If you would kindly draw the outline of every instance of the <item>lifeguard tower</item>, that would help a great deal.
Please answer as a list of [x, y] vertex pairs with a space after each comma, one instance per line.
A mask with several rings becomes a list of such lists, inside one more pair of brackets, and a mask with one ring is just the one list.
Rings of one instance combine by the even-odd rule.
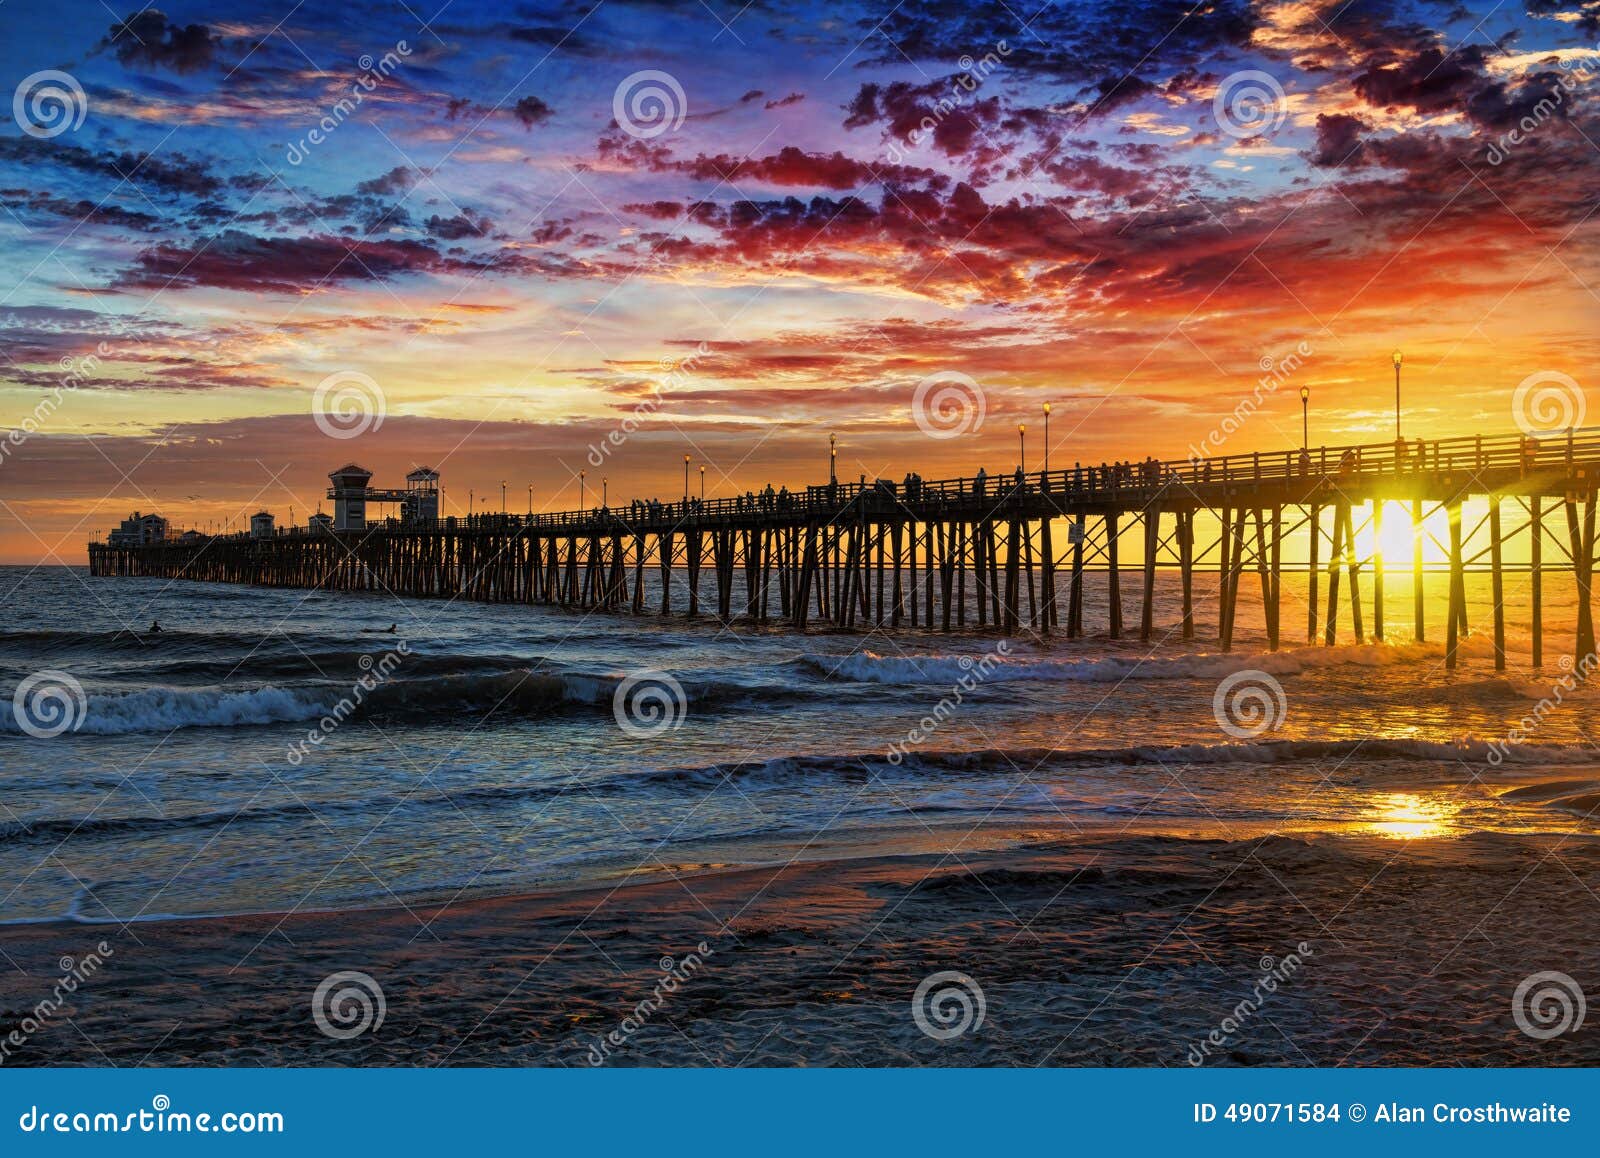
[[366, 527], [366, 506], [369, 496], [369, 483], [373, 473], [354, 463], [349, 463], [330, 473], [329, 478], [332, 484], [327, 495], [335, 503], [334, 529], [338, 531], [364, 531]]

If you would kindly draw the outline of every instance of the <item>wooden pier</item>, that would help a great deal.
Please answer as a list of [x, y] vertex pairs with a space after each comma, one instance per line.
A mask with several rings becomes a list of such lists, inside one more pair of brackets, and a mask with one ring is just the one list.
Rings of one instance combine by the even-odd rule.
[[[1177, 635], [1193, 640], [1204, 618], [1224, 650], [1232, 648], [1240, 600], [1259, 598], [1269, 648], [1298, 634], [1283, 618], [1282, 577], [1298, 571], [1307, 579], [1305, 642], [1384, 639], [1384, 582], [1395, 578], [1396, 561], [1383, 558], [1383, 519], [1404, 512], [1411, 525], [1412, 638], [1423, 640], [1441, 625], [1425, 621], [1424, 575], [1441, 571], [1450, 577], [1442, 627], [1451, 668], [1467, 628], [1466, 575], [1486, 571], [1493, 581], [1492, 631], [1497, 670], [1506, 666], [1505, 575], [1526, 574], [1534, 664], [1543, 663], [1545, 581], [1570, 577], [1577, 606], [1574, 656], [1596, 651], [1592, 604], [1600, 427], [1531, 438], [1513, 435], [1246, 454], [1195, 461], [1084, 465], [1030, 474], [892, 484], [825, 484], [794, 493], [766, 491], [732, 499], [635, 502], [607, 509], [372, 524], [365, 531], [288, 530], [269, 537], [209, 536], [136, 546], [89, 544], [90, 573], [546, 605], [617, 613], [712, 616], [720, 621], [859, 629], [981, 630], [1075, 637], [1086, 634], [1085, 574], [1103, 575], [1109, 591], [1103, 630], [1113, 639], [1128, 636], [1123, 584], [1138, 586], [1137, 636], [1152, 640], [1157, 572], [1176, 572], [1182, 595]], [[1196, 575], [1216, 575], [1217, 593], [1204, 610], [1197, 604]], [[1469, 504], [1485, 512], [1466, 526], [1462, 509]], [[1430, 538], [1444, 560], [1427, 559]]]

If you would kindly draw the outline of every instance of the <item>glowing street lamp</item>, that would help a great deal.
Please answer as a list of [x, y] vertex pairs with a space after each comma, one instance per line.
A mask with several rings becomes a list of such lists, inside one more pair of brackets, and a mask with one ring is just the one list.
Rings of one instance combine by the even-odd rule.
[[1047, 402], [1043, 404], [1045, 448], [1044, 446], [1044, 471], [1047, 476], [1049, 469], [1049, 452], [1050, 448], [1049, 427], [1049, 419], [1051, 411], [1051, 404]]
[[829, 434], [830, 451], [830, 484], [836, 484], [837, 480], [836, 473], [836, 435], [831, 433]]
[[686, 506], [689, 498], [689, 477], [691, 456], [687, 454], [684, 457], [684, 501]]
[[1026, 466], [1025, 441], [1025, 424], [1019, 423], [1017, 428], [1019, 436], [1019, 465], [1025, 472]]
[[1401, 436], [1401, 415], [1400, 380], [1402, 361], [1402, 352], [1397, 348], [1392, 354], [1392, 358], [1395, 374], [1395, 418], [1396, 438], [1397, 442]]
[[1308, 450], [1309, 443], [1308, 432], [1308, 405], [1310, 392], [1308, 387], [1302, 386], [1299, 393], [1302, 404], [1303, 431], [1302, 446], [1303, 450]]
[[703, 504], [705, 496], [705, 465], [699, 466], [700, 482], [700, 498]]
[[528, 497], [528, 514], [531, 516], [533, 512], [532, 510], [533, 502], [533, 487], [531, 483], [527, 485]]
[[586, 514], [586, 505], [585, 488], [586, 470], [580, 470], [580, 514]]

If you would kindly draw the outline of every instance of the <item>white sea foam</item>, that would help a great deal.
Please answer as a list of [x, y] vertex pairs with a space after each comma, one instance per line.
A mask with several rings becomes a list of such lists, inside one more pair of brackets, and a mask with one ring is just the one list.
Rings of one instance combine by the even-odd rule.
[[[1260, 670], [1275, 675], [1291, 675], [1312, 669], [1346, 666], [1375, 667], [1442, 660], [1443, 645], [1367, 643], [1328, 647], [1306, 647], [1274, 652], [1250, 653], [1203, 653], [1175, 656], [1130, 654], [1081, 659], [1036, 659], [1020, 656], [995, 661], [985, 674], [985, 683], [1010, 681], [1114, 683], [1133, 678], [1144, 680], [1218, 679], [1241, 670]], [[808, 655], [802, 661], [811, 669], [830, 678], [891, 685], [950, 685], [969, 673], [979, 657], [968, 655], [886, 655], [864, 651], [846, 656]], [[1470, 640], [1463, 645], [1469, 655], [1483, 649], [1480, 641]]]

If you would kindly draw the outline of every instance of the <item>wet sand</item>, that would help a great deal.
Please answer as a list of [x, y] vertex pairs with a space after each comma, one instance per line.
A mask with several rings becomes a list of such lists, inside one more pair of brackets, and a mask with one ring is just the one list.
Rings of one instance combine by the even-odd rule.
[[[1491, 835], [1413, 840], [1325, 836], [1206, 841], [1168, 836], [1084, 837], [1034, 831], [1017, 849], [801, 863], [668, 877], [616, 887], [380, 910], [179, 920], [118, 926], [52, 923], [0, 929], [0, 1033], [20, 1025], [61, 976], [63, 955], [80, 962], [103, 939], [111, 951], [103, 966], [5, 1060], [8, 1065], [847, 1065], [1567, 1065], [1600, 1063], [1600, 1031], [1592, 1024], [1546, 1041], [1522, 1033], [1512, 1015], [1513, 993], [1529, 974], [1559, 970], [1600, 995], [1600, 847], [1583, 838]], [[350, 969], [370, 975], [383, 990], [383, 1021], [344, 1041], [320, 1032], [311, 1005], [323, 978]], [[942, 1041], [920, 1029], [912, 999], [924, 977], [948, 970], [968, 975], [977, 988], [943, 994], [924, 1018], [934, 1030], [969, 1025]]]

